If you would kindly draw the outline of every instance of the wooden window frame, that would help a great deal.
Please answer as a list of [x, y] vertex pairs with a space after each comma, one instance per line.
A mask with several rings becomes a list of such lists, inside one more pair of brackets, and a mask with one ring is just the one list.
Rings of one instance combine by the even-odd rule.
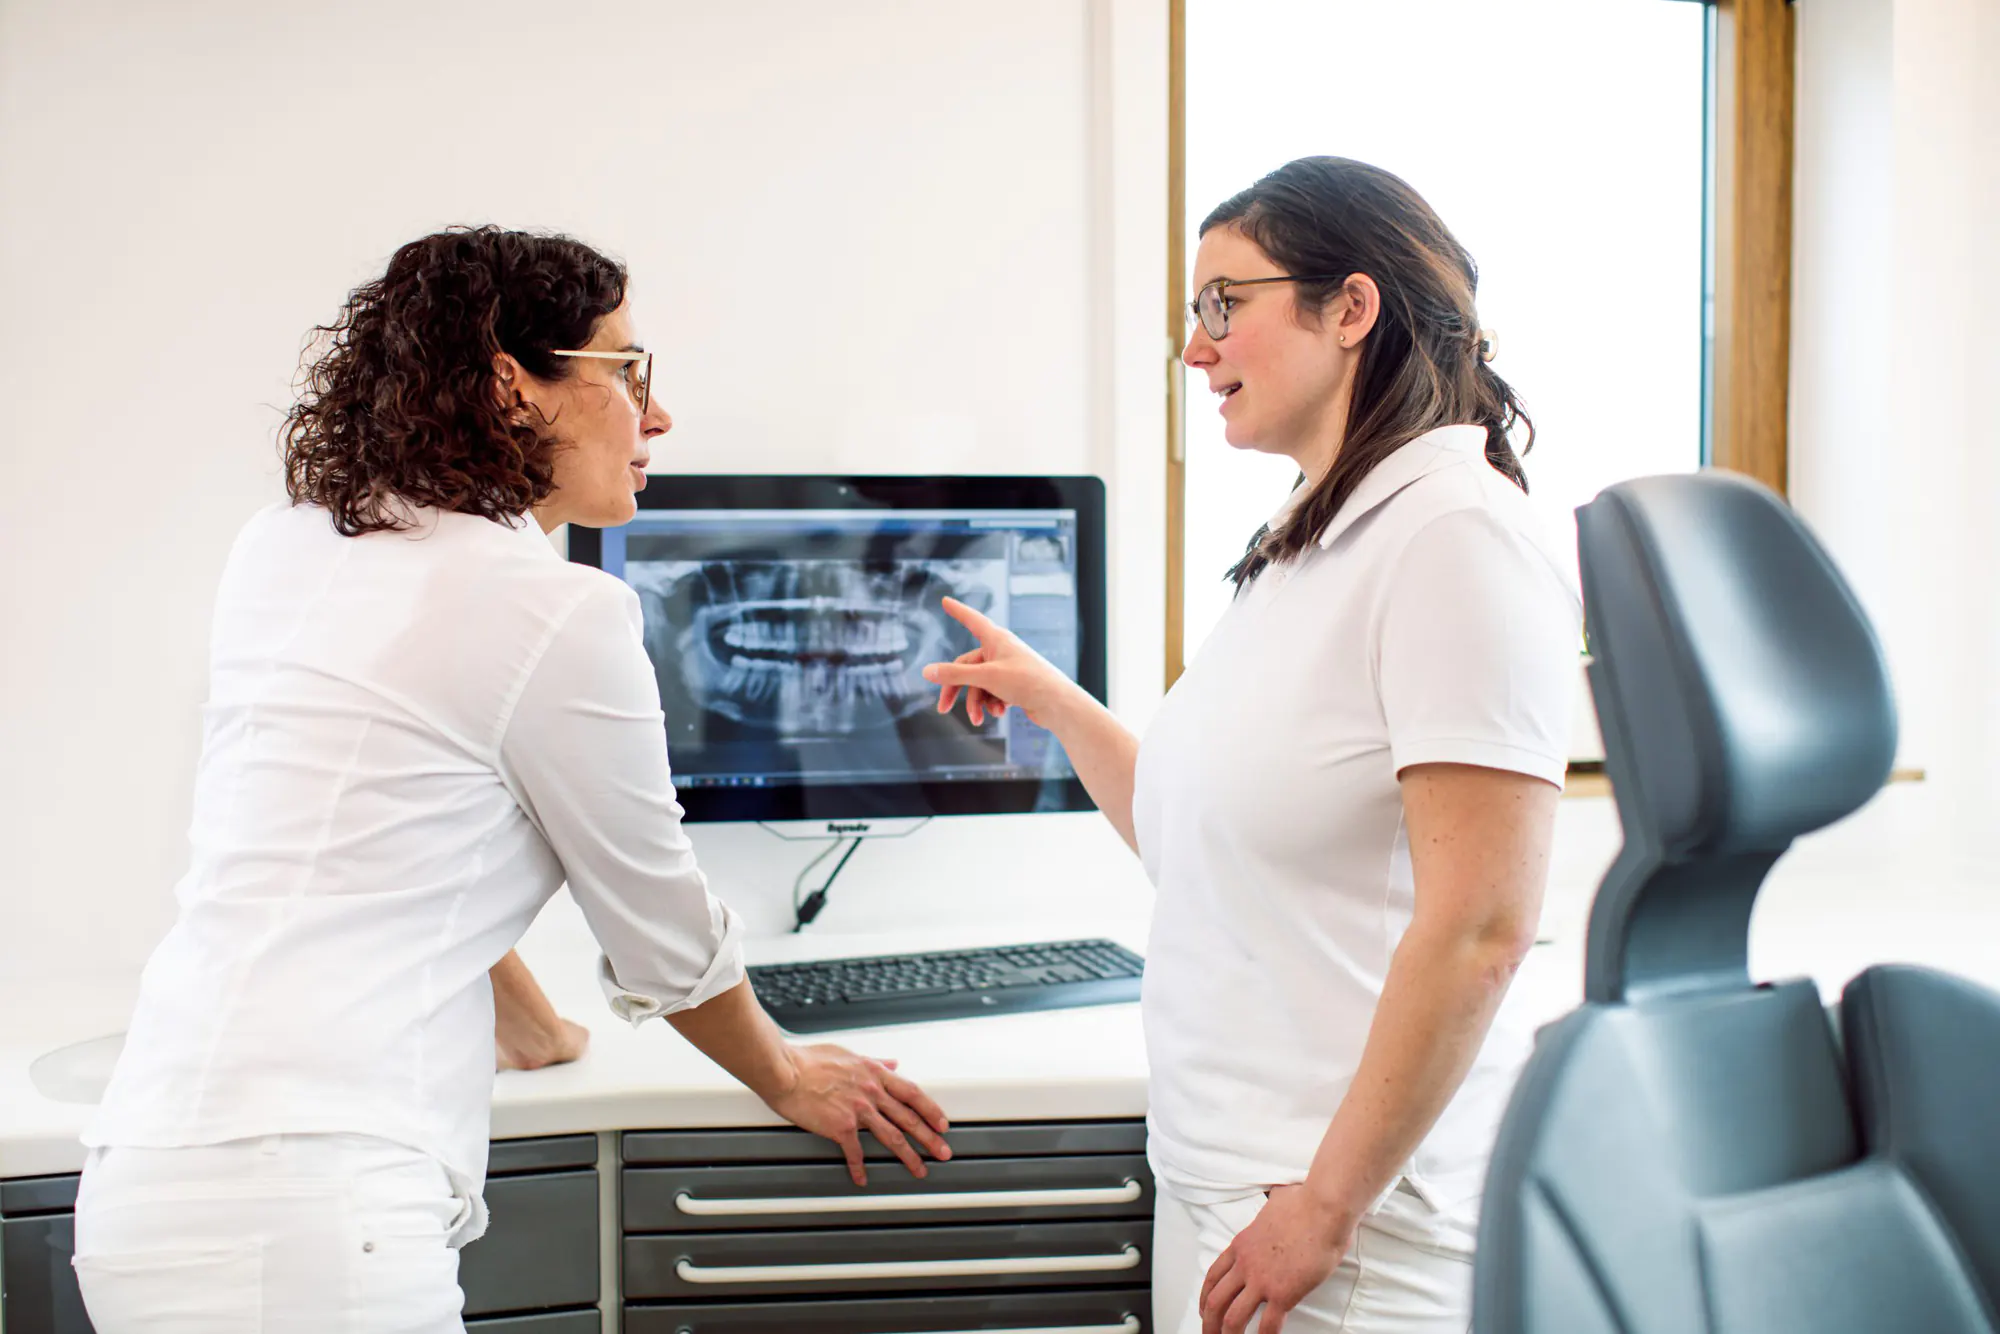
[[[1715, 35], [1712, 91], [1714, 298], [1707, 431], [1709, 464], [1748, 474], [1784, 495], [1787, 481], [1787, 429], [1792, 271], [1792, 186], [1794, 147], [1795, 25], [1790, 0], [1702, 0], [1712, 6]], [[1184, 671], [1186, 470], [1183, 385], [1186, 177], [1186, 0], [1169, 0], [1167, 256], [1165, 687], [1170, 688]]]
[[1186, 0], [1167, 0], [1169, 12], [1168, 140], [1166, 282], [1166, 516], [1165, 689], [1170, 689], [1185, 669], [1186, 580], [1186, 468], [1184, 378], [1181, 362], [1187, 331], [1185, 318], [1186, 112]]
[[1795, 108], [1795, 21], [1789, 0], [1715, 0], [1713, 217], [1715, 292], [1708, 463], [1744, 473], [1785, 494], [1787, 487]]

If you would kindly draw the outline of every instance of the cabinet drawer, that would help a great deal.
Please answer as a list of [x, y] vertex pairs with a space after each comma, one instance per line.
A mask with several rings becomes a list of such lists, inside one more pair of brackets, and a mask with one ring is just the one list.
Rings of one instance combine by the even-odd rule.
[[546, 1310], [560, 1307], [594, 1305], [599, 1297], [600, 1255], [598, 1176], [594, 1170], [550, 1173], [489, 1180], [484, 1191], [491, 1219], [487, 1233], [464, 1248], [460, 1255], [460, 1283], [465, 1295], [465, 1315]]
[[569, 1169], [595, 1168], [598, 1162], [598, 1141], [594, 1134], [575, 1135], [492, 1141], [489, 1146], [488, 1179], [525, 1173]]
[[[678, 1164], [701, 1165], [766, 1162], [841, 1162], [841, 1149], [829, 1141], [795, 1128], [627, 1132], [621, 1139], [621, 1158], [628, 1165]], [[955, 1125], [947, 1135], [956, 1162], [979, 1157], [1019, 1157], [1085, 1154], [1144, 1154], [1146, 1128], [1141, 1120], [1059, 1122], [998, 1122]], [[870, 1136], [861, 1137], [867, 1160], [895, 1161], [893, 1155]]]
[[989, 1158], [930, 1163], [928, 1176], [918, 1180], [894, 1162], [873, 1167], [868, 1187], [855, 1187], [842, 1165], [627, 1167], [623, 1174], [622, 1225], [627, 1232], [646, 1232], [864, 1226], [916, 1222], [979, 1223], [1030, 1219], [1149, 1217], [1153, 1210], [1153, 1182], [1143, 1156], [1103, 1156], [1056, 1158]]
[[93, 1334], [70, 1262], [74, 1247], [73, 1218], [68, 1212], [38, 1217], [10, 1218], [0, 1223], [0, 1328], [20, 1334]]
[[1150, 1219], [973, 1226], [884, 1227], [842, 1230], [626, 1236], [623, 1241], [623, 1292], [627, 1299], [674, 1298], [726, 1299], [739, 1294], [895, 1293], [899, 1291], [1054, 1287], [1141, 1286], [1149, 1283]]
[[10, 1179], [0, 1182], [0, 1217], [15, 1217], [31, 1214], [73, 1211], [80, 1181], [79, 1174]]
[[855, 1334], [959, 1334], [963, 1331], [1064, 1331], [1075, 1334], [1151, 1334], [1150, 1291], [1142, 1287], [1080, 1292], [1020, 1292], [1000, 1294], [707, 1304], [627, 1305], [623, 1317], [624, 1334]]
[[596, 1309], [567, 1312], [493, 1317], [483, 1319], [469, 1319], [465, 1321], [466, 1334], [601, 1334], [602, 1316]]

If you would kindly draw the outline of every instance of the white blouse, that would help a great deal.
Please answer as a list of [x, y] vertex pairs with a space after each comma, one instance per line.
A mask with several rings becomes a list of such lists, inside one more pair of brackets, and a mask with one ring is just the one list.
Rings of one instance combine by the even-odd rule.
[[[1141, 747], [1132, 806], [1139, 850], [1158, 891], [1142, 999], [1151, 1073], [1149, 1150], [1162, 1186], [1185, 1200], [1210, 1203], [1303, 1178], [1358, 1067], [1393, 954], [1412, 917], [1416, 890], [1397, 774], [1415, 763], [1450, 762], [1519, 772], [1561, 784], [1581, 647], [1580, 602], [1519, 489], [1486, 464], [1483, 428], [1453, 425], [1415, 439], [1377, 465], [1304, 555], [1266, 570], [1237, 597], [1161, 707]], [[1455, 1097], [1402, 1173], [1437, 1214], [1428, 1242], [1470, 1250], [1487, 1153], [1527, 1041], [1502, 1018]]]
[[562, 560], [537, 526], [421, 509], [414, 531], [342, 537], [319, 508], [279, 506], [257, 513], [234, 544], [217, 596], [189, 870], [177, 889], [179, 916], [149, 961], [123, 1053], [85, 1145], [188, 1146], [280, 1133], [363, 1133], [403, 1144], [440, 1159], [478, 1216], [458, 1240], [478, 1235], [495, 1059], [493, 1003], [488, 975], [565, 879], [604, 952], [601, 975], [614, 1011], [633, 1021], [695, 1007], [744, 980], [737, 920], [708, 890], [681, 825], [637, 596], [615, 577]]

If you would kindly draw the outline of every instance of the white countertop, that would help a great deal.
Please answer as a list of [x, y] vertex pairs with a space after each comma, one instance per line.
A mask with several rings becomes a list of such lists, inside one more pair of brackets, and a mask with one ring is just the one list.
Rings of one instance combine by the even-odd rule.
[[[1856, 817], [1797, 845], [1769, 880], [1752, 928], [1752, 971], [1758, 978], [1814, 975], [1830, 999], [1855, 970], [1885, 958], [1930, 963], [2000, 987], [2000, 871], [1990, 862], [1942, 853], [1929, 837], [1925, 794], [1920, 786], [1890, 789]], [[592, 1030], [590, 1051], [574, 1065], [498, 1076], [493, 1115], [495, 1138], [620, 1129], [776, 1124], [777, 1117], [661, 1022], [633, 1028], [609, 1014], [594, 980], [595, 949], [573, 905], [560, 895], [520, 947], [559, 1010]], [[879, 1028], [816, 1038], [898, 1061], [958, 1122], [1139, 1116], [1145, 1112], [1146, 1065], [1136, 1004]], [[29, 1066], [48, 1051], [121, 1031], [136, 991], [136, 977], [0, 988], [0, 1178], [78, 1171], [84, 1153], [75, 1138], [92, 1110], [88, 1102], [47, 1098], [30, 1077]], [[841, 930], [832, 909], [804, 935], [754, 935], [747, 949], [752, 963], [1105, 935], [1143, 950], [1144, 901], [1127, 892], [1075, 895], [1093, 911], [1053, 911], [1062, 897], [1044, 885], [1013, 914], [985, 909], [975, 921], [934, 920], [902, 929]], [[1607, 798], [1563, 801], [1542, 932], [1551, 942], [1534, 950], [1513, 986], [1522, 1015], [1537, 1020], [1556, 1017], [1578, 1000], [1589, 898], [1618, 844], [1617, 820]], [[874, 928], [866, 919], [856, 906], [847, 920]]]
[[[549, 911], [520, 948], [559, 1010], [591, 1030], [590, 1050], [579, 1062], [532, 1072], [502, 1072], [496, 1079], [492, 1125], [494, 1138], [620, 1129], [783, 1124], [759, 1100], [660, 1021], [634, 1027], [611, 1015], [595, 982], [596, 951], [566, 898]], [[800, 1042], [837, 1042], [874, 1057], [897, 1059], [900, 1071], [924, 1085], [954, 1121], [1133, 1117], [1145, 1114], [1146, 1066], [1136, 1003], [811, 1035]], [[0, 1179], [77, 1171], [84, 1153], [76, 1138], [92, 1111], [91, 1103], [47, 1098], [30, 1077], [29, 1066], [47, 1051], [120, 1031], [129, 1011], [132, 988], [104, 988], [70, 1005], [12, 1008], [0, 1018]], [[751, 963], [1104, 935], [1142, 949], [1144, 922], [1026, 923], [1011, 933], [989, 927], [873, 935], [793, 936], [748, 942]], [[87, 1061], [78, 1084], [100, 1089], [112, 1054], [107, 1043]]]

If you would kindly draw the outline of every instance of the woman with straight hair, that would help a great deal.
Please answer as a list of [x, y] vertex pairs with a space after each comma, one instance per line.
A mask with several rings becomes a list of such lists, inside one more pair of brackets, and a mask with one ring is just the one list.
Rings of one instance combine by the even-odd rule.
[[653, 444], [671, 428], [634, 323], [624, 267], [574, 239], [481, 227], [435, 233], [399, 248], [383, 276], [356, 289], [324, 336], [283, 432], [288, 499], [251, 517], [230, 554], [216, 599], [205, 732], [178, 917], [148, 963], [120, 1063], [83, 1143], [91, 1147], [77, 1200], [75, 1269], [97, 1334], [461, 1334], [457, 1247], [480, 1236], [496, 1039], [500, 1064], [535, 1065], [579, 1056], [581, 1031], [557, 1018], [511, 949], [565, 881], [603, 950], [599, 976], [614, 1012], [635, 1023], [659, 1015], [786, 1119], [841, 1144], [856, 1184], [865, 1182], [858, 1132], [869, 1130], [921, 1177], [918, 1149], [945, 1158], [943, 1112], [889, 1063], [785, 1042], [746, 982], [737, 917], [709, 890], [683, 831], [637, 596], [615, 577], [562, 560], [546, 538], [561, 523], [615, 526], [632, 519]]
[[1155, 1327], [1162, 1334], [1315, 1332], [1464, 1331], [1480, 1188], [1500, 1115], [1528, 1042], [1496, 1014], [1536, 930], [1572, 712], [1582, 621], [1570, 578], [1529, 511], [1522, 461], [1534, 431], [1514, 391], [1494, 372], [1475, 306], [1476, 266], [1418, 193], [1390, 173], [1346, 158], [1294, 160], [1216, 208], [1202, 224], [1185, 365], [1206, 375], [1233, 447], [1289, 456], [1302, 473], [1296, 488], [1230, 572], [1234, 601], [1140, 739], [1017, 639], [964, 606], [948, 604], [981, 646], [928, 672], [948, 710], [962, 694], [974, 719], [1016, 708], [1057, 735], [1101, 809], [1140, 856], [1158, 890], [1142, 999], [1150, 1065], [1149, 1151], [1159, 1190], [1153, 1263]]

